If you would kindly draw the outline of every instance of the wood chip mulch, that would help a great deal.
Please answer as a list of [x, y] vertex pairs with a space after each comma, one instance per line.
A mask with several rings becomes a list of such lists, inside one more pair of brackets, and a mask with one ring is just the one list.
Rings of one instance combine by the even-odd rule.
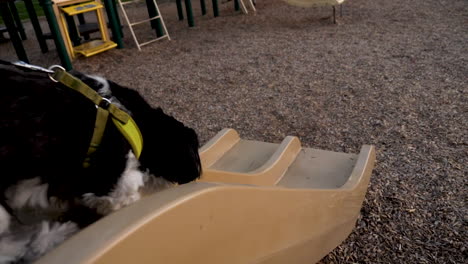
[[[197, 130], [204, 143], [224, 127], [237, 129], [243, 138], [279, 143], [287, 135], [299, 136], [304, 146], [343, 152], [357, 153], [363, 144], [374, 144], [377, 149], [377, 162], [356, 228], [346, 241], [324, 258], [320, 263], [468, 263], [467, 234], [468, 92], [468, 2], [464, 0], [350, 0], [344, 3], [344, 13], [335, 26], [330, 19], [331, 7], [301, 8], [287, 5], [279, 0], [257, 0], [257, 14], [244, 15], [234, 10], [233, 2], [220, 3], [220, 17], [212, 18], [211, 1], [207, 1], [208, 16], [201, 16], [198, 1], [193, 1], [196, 28], [188, 28], [185, 21], [178, 21], [174, 2], [161, 3], [160, 7], [172, 39], [145, 46], [140, 53], [135, 47], [129, 33], [125, 31], [125, 49], [115, 49], [96, 56], [73, 62], [76, 69], [87, 73], [100, 74], [123, 85], [136, 88], [151, 102]], [[32, 63], [46, 66], [58, 61], [54, 51], [40, 54], [32, 33], [25, 43]], [[15, 59], [10, 43], [1, 43], [0, 58]]]

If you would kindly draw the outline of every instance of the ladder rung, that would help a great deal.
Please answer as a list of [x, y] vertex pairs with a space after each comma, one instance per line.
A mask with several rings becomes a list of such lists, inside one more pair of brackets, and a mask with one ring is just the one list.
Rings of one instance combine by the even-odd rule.
[[156, 16], [154, 17], [140, 21], [132, 23], [129, 25], [132, 26], [137, 25], [142, 23], [150, 21], [156, 19], [160, 18], [160, 16]]
[[[139, 21], [132, 23], [130, 22], [127, 14], [125, 8], [122, 6], [129, 3], [140, 1], [139, 0], [135, 0], [127, 2], [122, 2], [122, 0], [118, 0], [119, 3], [126, 21], [129, 27], [129, 29], [132, 35], [136, 45], [140, 51], [142, 46], [146, 45], [159, 40], [166, 38], [169, 40], [171, 39], [168, 33], [163, 19], [161, 15], [159, 14], [156, 16], [140, 21]], [[133, 29], [133, 26], [143, 23], [151, 21], [156, 19], [160, 19], [165, 35], [149, 41], [140, 44], [137, 39], [137, 38]], [[157, 5], [156, 0], [153, 0], [154, 5], [157, 13], [160, 13]]]
[[140, 47], [151, 43], [162, 39], [170, 37], [167, 35], [165, 35], [163, 36], [149, 41], [139, 44]]
[[133, 3], [138, 3], [142, 1], [140, 0], [130, 0], [125, 2], [121, 1], [120, 1], [122, 5], [132, 4]]
[[125, 2], [121, 2], [122, 5], [125, 5], [134, 3], [134, 1], [129, 1]]

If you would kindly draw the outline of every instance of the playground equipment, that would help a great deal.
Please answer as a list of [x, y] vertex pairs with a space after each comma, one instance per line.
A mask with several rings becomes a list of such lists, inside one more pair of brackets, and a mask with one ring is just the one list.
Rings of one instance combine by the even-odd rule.
[[[150, 15], [150, 18], [135, 22], [130, 21], [124, 6], [138, 1], [138, 0], [123, 2], [120, 0], [118, 0], [120, 6], [123, 14], [131, 33], [135, 43], [139, 51], [141, 51], [141, 47], [159, 40], [166, 38], [170, 41], [170, 37], [167, 31], [167, 29], [158, 7], [156, 0], [147, 1], [148, 10], [153, 10], [153, 12], [149, 11]], [[139, 43], [139, 42], [133, 29], [133, 26], [144, 23], [149, 21], [153, 22], [153, 20], [157, 20], [155, 27], [162, 27], [156, 31], [163, 31], [158, 34], [162, 35], [154, 39], [147, 41], [143, 43]]]
[[336, 6], [340, 6], [340, 16], [342, 16], [342, 5], [345, 0], [282, 0], [285, 2], [291, 5], [299, 6], [309, 8], [307, 7], [322, 6], [332, 6], [333, 10], [333, 21], [336, 25]]
[[[188, 23], [189, 27], [194, 27], [195, 25], [192, 7], [191, 0], [184, 0], [187, 18]], [[247, 7], [242, 0], [233, 0], [235, 10], [238, 11], [242, 9], [242, 12], [246, 14], [248, 13]], [[182, 0], [176, 0], [179, 21], [184, 19], [183, 10]], [[213, 16], [218, 18], [219, 14], [219, 9], [218, 0], [212, 0]], [[206, 7], [205, 0], [200, 0], [200, 6], [202, 15], [206, 15], [207, 11]], [[255, 5], [255, 0], [246, 0], [253, 12], [256, 12]]]
[[[6, 27], [0, 27], [0, 42], [6, 40], [3, 35], [4, 32], [8, 32], [10, 40], [11, 40], [14, 47], [17, 55], [20, 60], [28, 62], [28, 58], [25, 50], [22, 44], [22, 40], [26, 40], [27, 37], [15, 4], [18, 1], [10, 0], [2, 0], [0, 3], [0, 13], [4, 23]], [[48, 51], [45, 34], [43, 34], [41, 27], [38, 20], [36, 12], [33, 5], [32, 0], [23, 0], [28, 16], [33, 27], [34, 31], [42, 52], [44, 53]]]
[[[44, 53], [48, 51], [47, 44], [45, 40], [49, 38], [53, 39], [61, 62], [65, 69], [71, 70], [72, 68], [70, 57], [74, 55], [70, 47], [70, 44], [65, 42], [63, 38], [65, 30], [63, 26], [57, 23], [57, 18], [60, 18], [60, 10], [58, 10], [58, 5], [73, 4], [83, 2], [83, 0], [56, 0], [57, 3], [53, 4], [51, 0], [38, 0], [44, 11], [50, 30], [50, 34], [43, 34], [37, 15], [33, 6], [32, 0], [23, 0], [42, 52]], [[14, 6], [14, 0], [0, 0], [0, 11], [6, 25], [6, 29], [8, 32], [18, 57], [21, 61], [29, 62], [29, 61], [24, 48], [20, 40], [27, 38], [21, 30], [19, 26], [21, 22], [17, 16], [17, 12]], [[113, 39], [116, 41], [119, 48], [123, 47], [116, 20], [116, 14], [113, 9], [112, 0], [103, 0], [106, 4], [108, 11], [109, 22], [113, 33]], [[19, 38], [17, 30], [21, 34], [21, 39]], [[4, 31], [0, 27], [0, 31]]]
[[[94, 55], [113, 48], [117, 47], [116, 43], [110, 40], [103, 12], [104, 7], [99, 1], [81, 0], [54, 0], [55, 6], [55, 10], [65, 42], [69, 56], [73, 59], [77, 54], [81, 54], [87, 57]], [[66, 20], [66, 16], [72, 16], [89, 12], [93, 12], [93, 10], [96, 14], [100, 32], [103, 39], [94, 40], [86, 42], [80, 45], [74, 46], [71, 40]]]
[[[244, 4], [244, 0], [238, 0], [240, 5], [240, 7], [242, 11], [244, 14], [248, 14], [248, 10], [246, 5]], [[246, 0], [248, 5], [252, 10], [254, 12], [256, 12], [255, 4], [254, 4], [253, 0]]]
[[240, 139], [236, 131], [226, 128], [200, 149], [204, 173], [199, 181], [171, 188], [149, 196], [130, 206], [114, 213], [85, 229], [39, 260], [38, 264], [66, 263], [70, 264], [85, 263], [278, 263], [313, 263], [318, 261], [345, 239], [353, 229], [363, 202], [375, 160], [374, 147], [364, 145], [359, 155], [347, 154], [302, 147], [297, 137], [286, 137], [282, 144], [277, 144]]

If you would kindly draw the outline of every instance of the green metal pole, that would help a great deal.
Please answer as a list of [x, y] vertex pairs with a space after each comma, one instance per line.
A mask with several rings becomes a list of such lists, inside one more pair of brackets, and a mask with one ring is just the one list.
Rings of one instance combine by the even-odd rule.
[[193, 13], [192, 9], [191, 0], [185, 0], [186, 11], [187, 15], [188, 23], [189, 27], [193, 27], [195, 26], [194, 21]]
[[206, 10], [205, 0], [200, 0], [200, 4], [202, 13], [202, 15], [205, 15], [207, 13]]
[[[160, 37], [164, 35], [163, 28], [162, 30], [162, 25], [160, 19], [154, 19], [156, 20], [151, 20], [151, 27], [156, 30], [156, 33], [158, 37]], [[155, 6], [153, 0], [146, 0], [147, 9], [149, 17], [154, 17], [159, 15]]]
[[112, 0], [114, 10], [115, 10], [116, 21], [119, 27], [120, 35], [121, 37], [125, 36], [123, 34], [123, 31], [119, 15], [118, 10], [116, 3], [116, 0]]
[[214, 17], [218, 17], [219, 16], [219, 12], [218, 1], [216, 0], [212, 0], [213, 9]]
[[10, 7], [11, 13], [13, 16], [17, 29], [20, 34], [22, 40], [27, 40], [27, 35], [26, 37], [25, 31], [18, 13], [18, 11], [14, 2], [15, 1], [9, 1], [9, 5]]
[[9, 5], [7, 2], [0, 2], [0, 12], [8, 32], [13, 45], [17, 55], [19, 59], [25, 62], [29, 62], [21, 40], [16, 29], [16, 27], [10, 10]]
[[182, 7], [181, 0], [176, 0], [176, 4], [177, 8], [178, 17], [180, 21], [184, 19]]
[[24, 3], [28, 13], [28, 15], [30, 19], [34, 29], [36, 37], [41, 49], [42, 53], [46, 53], [48, 51], [48, 47], [45, 38], [38, 20], [36, 12], [32, 3], [32, 0], [24, 0]]
[[52, 6], [51, 0], [39, 0], [41, 6], [43, 7], [45, 16], [46, 16], [54, 42], [56, 46], [57, 51], [63, 67], [68, 71], [72, 69], [72, 66], [70, 58], [68, 55], [63, 39], [61, 35], [60, 31]]
[[117, 22], [116, 11], [112, 2], [114, 0], [103, 0], [105, 6], [109, 21], [110, 26], [112, 33], [113, 40], [118, 46], [116, 47], [120, 49], [123, 48], [123, 44], [122, 39], [120, 34], [119, 23]]

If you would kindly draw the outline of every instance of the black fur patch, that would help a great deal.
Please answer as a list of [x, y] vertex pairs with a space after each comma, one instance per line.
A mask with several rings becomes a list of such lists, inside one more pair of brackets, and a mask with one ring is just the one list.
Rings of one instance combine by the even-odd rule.
[[[46, 74], [22, 71], [11, 66], [0, 65], [1, 94], [0, 101], [0, 166], [2, 173], [0, 180], [0, 194], [3, 195], [6, 189], [21, 180], [39, 177], [43, 183], [49, 183], [49, 196], [56, 196], [62, 200], [75, 201], [85, 193], [93, 193], [99, 196], [108, 194], [124, 170], [126, 163], [126, 156], [131, 148], [125, 139], [109, 120], [103, 139], [90, 167], [85, 170], [82, 166], [93, 131], [96, 112], [94, 104], [80, 94], [59, 83], [52, 82]], [[192, 181], [201, 175], [201, 165], [198, 153], [199, 143], [195, 131], [163, 112], [160, 108], [152, 108], [138, 92], [109, 82], [111, 92], [131, 114], [140, 129], [144, 139], [144, 144], [140, 159], [142, 171], [148, 170], [152, 174], [180, 184]], [[72, 73], [96, 90], [102, 85], [93, 79], [77, 72]]]

